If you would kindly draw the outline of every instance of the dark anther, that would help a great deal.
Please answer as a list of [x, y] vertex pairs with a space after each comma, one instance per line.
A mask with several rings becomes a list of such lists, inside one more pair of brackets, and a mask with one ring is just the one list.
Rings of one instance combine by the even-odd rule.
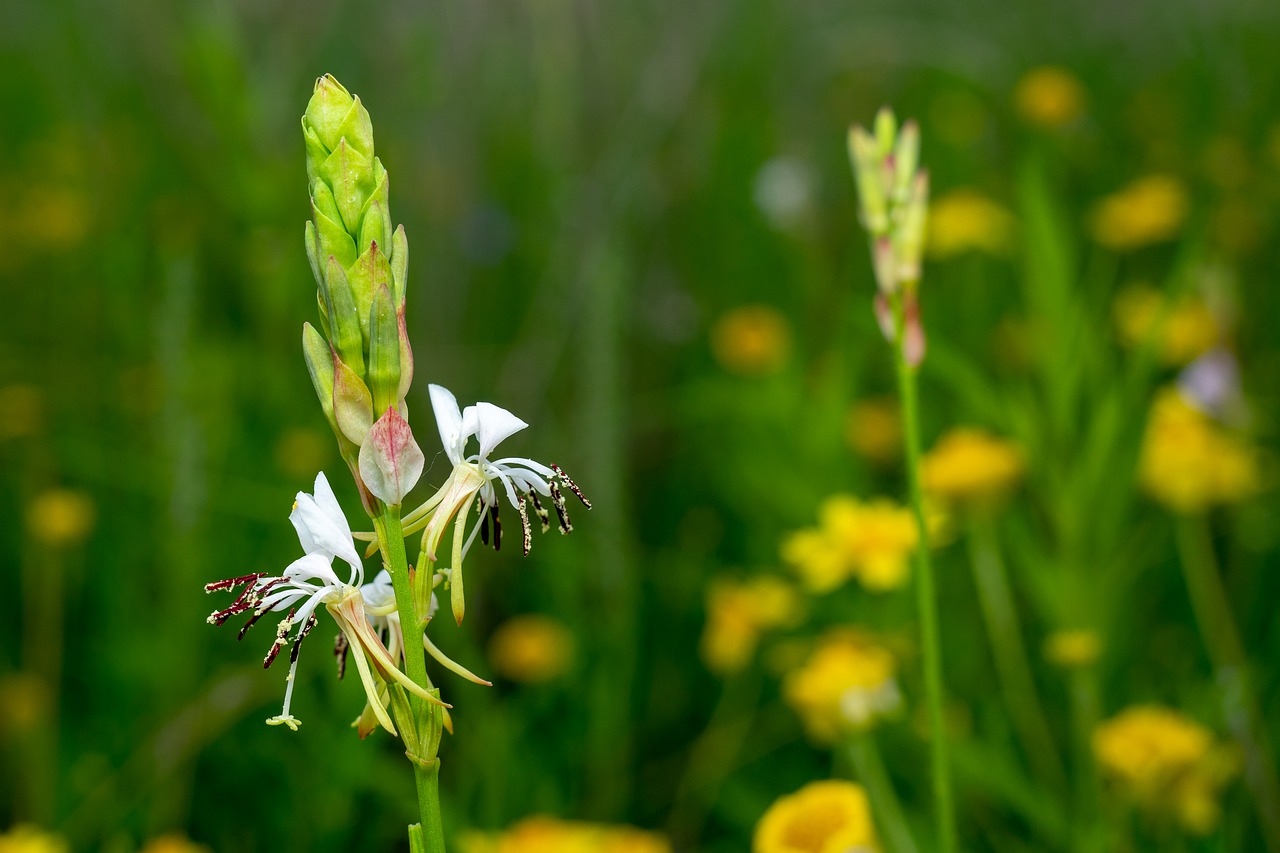
[[490, 514], [487, 507], [482, 505], [480, 510], [479, 529], [480, 537], [483, 544], [488, 545], [490, 540], [489, 531], [489, 526]]
[[335, 643], [334, 652], [337, 662], [338, 677], [340, 680], [344, 678], [349, 648], [349, 643], [345, 634], [338, 633]]
[[536, 492], [530, 491], [529, 494], [533, 504], [535, 512], [539, 519], [543, 533], [549, 532], [550, 527], [549, 514], [540, 501]]
[[582, 491], [578, 486], [558, 465], [552, 464], [551, 468], [567, 488], [572, 491], [588, 510], [592, 509], [592, 504], [585, 496]]
[[290, 665], [296, 664], [298, 657], [301, 643], [315, 626], [317, 623], [316, 615], [312, 612], [309, 616], [307, 621], [299, 632], [292, 647], [290, 657]]
[[213, 582], [205, 585], [205, 589], [206, 593], [211, 593], [216, 591], [233, 589], [243, 584], [251, 583], [267, 575], [264, 573], [255, 573], [247, 575]]
[[555, 481], [553, 481], [549, 484], [553, 502], [559, 521], [560, 529], [563, 534], [567, 534], [573, 530], [568, 516], [564, 498]]
[[297, 608], [293, 608], [277, 627], [276, 637], [269, 651], [264, 659], [263, 668], [265, 669], [270, 667], [287, 641], [287, 636], [292, 627], [293, 619]]
[[518, 504], [518, 508], [521, 519], [521, 523], [523, 539], [523, 555], [527, 557], [531, 549], [531, 529], [528, 514], [525, 496], [521, 496]]
[[502, 535], [502, 528], [499, 516], [499, 509], [496, 503], [490, 510], [490, 517], [493, 528], [493, 547], [495, 551], [500, 551]]

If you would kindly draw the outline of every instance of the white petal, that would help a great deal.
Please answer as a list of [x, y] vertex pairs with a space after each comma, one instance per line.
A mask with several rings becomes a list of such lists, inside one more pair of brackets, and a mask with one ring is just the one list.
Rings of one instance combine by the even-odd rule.
[[[351, 536], [350, 527], [343, 516], [341, 525], [337, 524], [311, 495], [299, 492], [295, 509], [290, 517], [299, 533], [300, 542], [308, 553], [320, 553], [343, 559], [357, 571], [362, 571], [362, 565]], [[304, 528], [307, 535], [302, 534]]]
[[351, 530], [348, 522], [324, 473], [319, 471], [316, 479], [314, 489], [314, 499], [321, 510], [326, 514], [336, 527], [343, 531], [346, 537], [351, 538]]
[[484, 460], [499, 443], [514, 433], [525, 428], [529, 425], [505, 409], [486, 402], [480, 402], [475, 405], [477, 416], [477, 435], [480, 446], [479, 457]]
[[452, 463], [456, 465], [462, 460], [462, 452], [465, 445], [465, 437], [462, 433], [463, 418], [455, 397], [449, 390], [440, 385], [432, 384], [428, 388], [441, 439], [445, 452]]

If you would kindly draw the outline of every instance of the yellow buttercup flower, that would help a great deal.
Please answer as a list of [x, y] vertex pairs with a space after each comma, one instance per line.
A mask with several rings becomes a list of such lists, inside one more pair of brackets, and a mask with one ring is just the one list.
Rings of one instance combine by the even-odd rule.
[[1119, 337], [1124, 346], [1137, 347], [1159, 332], [1156, 349], [1164, 363], [1174, 366], [1186, 365], [1213, 347], [1221, 340], [1223, 333], [1219, 321], [1203, 298], [1195, 295], [1184, 296], [1170, 305], [1164, 293], [1148, 286], [1136, 285], [1125, 288], [1115, 299], [1113, 312]]
[[36, 496], [28, 508], [27, 519], [29, 529], [36, 538], [50, 545], [74, 545], [83, 541], [92, 530], [96, 517], [96, 509], [91, 498], [82, 491], [66, 489], [50, 489]]
[[848, 495], [836, 495], [824, 502], [819, 512], [819, 526], [798, 531], [785, 540], [781, 549], [781, 557], [799, 576], [806, 589], [813, 593], [829, 592], [855, 576], [869, 591], [886, 591], [900, 587], [908, 578], [910, 557], [920, 541], [912, 511], [886, 499], [880, 499], [864, 502]]
[[720, 579], [712, 582], [707, 592], [707, 619], [700, 646], [701, 655], [708, 668], [719, 674], [727, 674], [741, 670], [749, 663], [762, 636], [767, 630], [792, 626], [798, 622], [802, 614], [802, 603], [793, 586], [777, 578], [759, 577], [742, 582]]
[[1159, 706], [1133, 706], [1098, 726], [1092, 737], [1093, 751], [1100, 770], [1114, 785], [1119, 792], [1153, 817], [1174, 817], [1187, 831], [1204, 835], [1216, 824], [1219, 814], [1218, 796], [1221, 790], [1238, 770], [1238, 759], [1233, 750], [1216, 743], [1211, 732], [1177, 711]]
[[66, 853], [70, 849], [66, 841], [56, 834], [45, 832], [31, 825], [19, 825], [14, 827], [0, 837], [0, 853]]
[[1016, 445], [975, 428], [961, 427], [952, 430], [943, 436], [922, 460], [922, 484], [925, 491], [932, 496], [955, 504], [988, 505], [1011, 491], [1022, 478], [1025, 466], [1022, 452]]
[[861, 786], [844, 780], [814, 781], [792, 794], [781, 797], [770, 806], [756, 826], [753, 842], [753, 853], [877, 853], [880, 849], [877, 839], [868, 798]]
[[756, 304], [743, 306], [732, 310], [720, 317], [713, 326], [710, 333], [712, 352], [717, 362], [727, 371], [744, 376], [760, 376], [776, 372], [785, 362], [791, 350], [791, 328], [785, 317], [777, 310], [767, 305]]
[[883, 465], [895, 461], [901, 453], [902, 429], [900, 409], [896, 400], [889, 398], [871, 398], [855, 403], [848, 416], [846, 434], [849, 443], [857, 453], [875, 463]]
[[894, 714], [902, 703], [896, 680], [897, 661], [891, 652], [864, 633], [850, 629], [837, 629], [825, 635], [808, 658], [800, 667], [786, 675], [783, 682], [783, 695], [786, 702], [799, 716], [807, 734], [815, 743], [828, 744], [836, 742], [842, 734], [867, 728], [879, 719]]
[[853, 575], [853, 569], [842, 550], [825, 531], [815, 528], [808, 528], [790, 534], [783, 542], [780, 552], [783, 561], [795, 570], [805, 588], [812, 593], [824, 593], [836, 589]]
[[30, 385], [10, 385], [0, 389], [0, 440], [23, 437], [37, 434], [42, 428], [44, 417], [44, 402], [40, 390]]
[[1053, 129], [1069, 124], [1082, 114], [1085, 103], [1085, 91], [1077, 78], [1065, 69], [1053, 66], [1041, 66], [1028, 72], [1019, 80], [1014, 93], [1015, 106], [1019, 114], [1030, 123]]
[[563, 624], [549, 617], [538, 614], [528, 614], [510, 618], [494, 631], [489, 644], [489, 658], [495, 670], [509, 680], [525, 683], [543, 683], [559, 677], [571, 666], [574, 653], [574, 641], [571, 633]]
[[951, 258], [972, 250], [976, 250], [998, 255], [1006, 253], [1011, 247], [1013, 240], [1014, 220], [1009, 211], [989, 198], [971, 189], [958, 189], [938, 197], [929, 207], [926, 252], [931, 257], [941, 259]]
[[1102, 649], [1101, 639], [1096, 632], [1088, 629], [1068, 629], [1054, 632], [1045, 640], [1044, 653], [1045, 657], [1049, 662], [1066, 669], [1076, 668], [1092, 665], [1098, 658]]
[[1252, 448], [1185, 401], [1176, 389], [1169, 388], [1157, 396], [1149, 416], [1139, 461], [1139, 480], [1144, 489], [1156, 500], [1175, 512], [1185, 514], [1201, 513], [1214, 505], [1243, 501], [1260, 489], [1257, 454]]
[[461, 846], [465, 853], [671, 853], [670, 844], [660, 835], [630, 827], [561, 820], [546, 816], [533, 816], [523, 820], [502, 833], [471, 833], [464, 835]]
[[1186, 188], [1179, 179], [1166, 175], [1151, 175], [1139, 179], [1099, 202], [1092, 211], [1089, 221], [1091, 233], [1096, 241], [1106, 247], [1120, 251], [1135, 249], [1170, 240], [1177, 236], [1189, 212], [1189, 200]]

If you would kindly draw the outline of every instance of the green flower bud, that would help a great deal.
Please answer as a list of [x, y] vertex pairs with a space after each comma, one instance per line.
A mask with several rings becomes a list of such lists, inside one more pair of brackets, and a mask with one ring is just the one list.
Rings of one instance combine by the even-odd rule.
[[322, 181], [330, 187], [344, 226], [349, 234], [358, 234], [360, 214], [374, 189], [373, 161], [350, 145], [346, 140], [342, 139], [319, 169], [318, 174]]
[[369, 357], [367, 371], [367, 383], [373, 397], [373, 408], [375, 412], [384, 412], [394, 407], [400, 398], [400, 355], [399, 322], [390, 287], [384, 282], [375, 291], [369, 319], [370, 335]]
[[355, 104], [355, 100], [345, 88], [331, 75], [327, 74], [316, 81], [312, 95], [304, 114], [304, 128], [310, 127], [327, 150], [331, 151], [336, 147], [349, 114]]
[[334, 354], [333, 359], [334, 378], [333, 395], [333, 407], [335, 418], [341, 433], [356, 446], [362, 445], [373, 422], [373, 408], [371, 394], [363, 381], [357, 373], [345, 364], [341, 358]]
[[397, 329], [399, 352], [399, 367], [400, 379], [397, 394], [397, 399], [403, 401], [411, 388], [414, 372], [414, 362], [411, 347], [409, 341], [405, 316], [405, 303], [401, 301], [397, 314]]
[[326, 418], [337, 434], [338, 428], [333, 409], [334, 370], [332, 351], [319, 332], [310, 323], [304, 323], [303, 342], [304, 356], [309, 373]]
[[372, 243], [366, 252], [349, 268], [347, 276], [356, 307], [362, 322], [362, 332], [364, 340], [369, 341], [371, 334], [368, 321], [376, 292], [380, 286], [391, 287], [393, 283], [391, 269], [385, 254], [376, 243]]
[[407, 236], [402, 225], [397, 227], [392, 237], [390, 261], [394, 286], [394, 295], [402, 313], [406, 297], [408, 254]]
[[388, 408], [369, 430], [359, 453], [359, 468], [361, 478], [370, 492], [385, 504], [392, 507], [399, 506], [420, 477], [425, 466], [425, 458], [414, 438], [408, 424], [394, 408]]
[[337, 259], [330, 256], [327, 268], [327, 274], [323, 291], [331, 330], [331, 341], [338, 355], [361, 376], [364, 372], [362, 321], [346, 275]]

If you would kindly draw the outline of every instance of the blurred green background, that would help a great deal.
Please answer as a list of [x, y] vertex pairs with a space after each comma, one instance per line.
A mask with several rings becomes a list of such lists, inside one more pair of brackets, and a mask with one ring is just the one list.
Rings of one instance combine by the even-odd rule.
[[[1233, 732], [1179, 566], [1182, 522], [1142, 495], [1134, 480], [1148, 402], [1178, 367], [1116, 336], [1115, 295], [1136, 282], [1169, 294], [1225, 279], [1237, 311], [1223, 337], [1239, 355], [1252, 440], [1263, 447], [1257, 494], [1193, 522], [1214, 547], [1263, 711], [1278, 707], [1280, 543], [1272, 457], [1277, 431], [1277, 203], [1280, 199], [1280, 6], [1270, 2], [954, 3], [476, 1], [452, 4], [66, 2], [6, 4], [0, 37], [0, 539], [0, 827], [28, 823], [58, 832], [76, 850], [131, 850], [170, 832], [219, 850], [400, 850], [415, 798], [400, 747], [379, 733], [362, 743], [348, 727], [363, 700], [358, 684], [336, 681], [320, 640], [303, 658], [293, 707], [305, 724], [296, 735], [261, 724], [278, 703], [284, 673], [259, 667], [266, 637], [209, 628], [205, 581], [284, 566], [298, 554], [286, 517], [294, 494], [325, 469], [353, 520], [359, 510], [304, 371], [299, 329], [316, 311], [301, 235], [308, 210], [299, 119], [317, 75], [330, 71], [368, 106], [411, 248], [409, 321], [419, 380], [408, 402], [429, 460], [437, 450], [425, 383], [507, 407], [533, 425], [503, 447], [566, 467], [594, 501], [570, 538], [542, 537], [526, 561], [509, 551], [475, 556], [466, 626], [441, 625], [436, 643], [474, 671], [493, 673], [489, 639], [510, 616], [540, 612], [566, 626], [574, 642], [559, 675], [529, 685], [501, 676], [493, 690], [446, 679], [458, 732], [441, 749], [448, 830], [498, 830], [537, 812], [657, 829], [679, 850], [742, 851], [768, 805], [812, 779], [851, 774], [844, 754], [809, 742], [764, 659], [731, 676], [712, 675], [699, 654], [709, 581], [722, 575], [790, 577], [778, 549], [835, 492], [903, 497], [901, 466], [874, 463], [849, 443], [851, 406], [892, 392], [892, 363], [870, 310], [874, 286], [844, 145], [846, 129], [885, 104], [920, 121], [935, 197], [972, 189], [1003, 212], [955, 251], [937, 249], [920, 290], [931, 350], [921, 373], [926, 447], [954, 424], [976, 424], [1016, 440], [1028, 453], [1026, 486], [999, 521], [1025, 642], [1069, 783], [1037, 780], [1000, 700], [962, 535], [937, 550], [962, 833], [970, 849], [1264, 849], [1259, 803], [1239, 776], [1222, 789], [1222, 817], [1202, 839], [1114, 809], [1090, 762], [1086, 725], [1139, 701], [1175, 706], [1227, 741]], [[930, 849], [926, 753], [913, 718], [921, 695], [911, 591], [872, 595], [853, 585], [813, 601], [793, 640], [850, 622], [904, 637], [901, 718], [876, 730], [885, 762], [922, 850]], [[1099, 230], [1098, 201], [1147, 174], [1170, 175], [1187, 209], [1163, 235], [1118, 246]], [[1063, 120], [1040, 121], [1016, 93], [1029, 70], [1060, 66], [1079, 89]], [[1039, 646], [1052, 631], [1086, 626], [1103, 638], [1098, 663], [1068, 672], [1042, 661]], [[743, 305], [767, 305], [763, 329], [722, 324]]]

